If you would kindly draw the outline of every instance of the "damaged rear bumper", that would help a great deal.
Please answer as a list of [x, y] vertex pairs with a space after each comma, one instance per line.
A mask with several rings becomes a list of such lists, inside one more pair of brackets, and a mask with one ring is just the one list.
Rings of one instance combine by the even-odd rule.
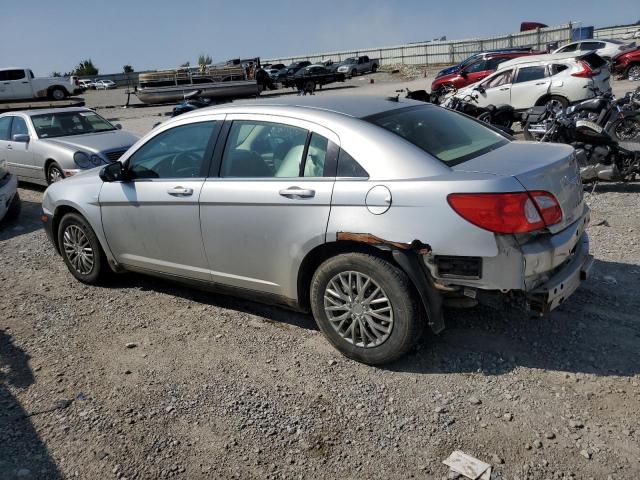
[[543, 284], [526, 294], [527, 301], [531, 310], [543, 315], [548, 313], [559, 306], [571, 295], [575, 292], [580, 285], [587, 277], [593, 262], [594, 257], [589, 253], [589, 242], [587, 233], [583, 233], [576, 245], [576, 250], [574, 255], [550, 278]]

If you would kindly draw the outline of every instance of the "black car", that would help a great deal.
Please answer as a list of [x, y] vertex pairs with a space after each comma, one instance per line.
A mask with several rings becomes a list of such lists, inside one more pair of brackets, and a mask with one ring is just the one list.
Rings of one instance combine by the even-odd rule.
[[288, 77], [292, 76], [301, 69], [310, 65], [311, 65], [311, 61], [300, 61], [298, 62], [294, 62], [279, 71], [274, 80], [282, 82]]
[[312, 91], [318, 86], [322, 87], [324, 85], [338, 81], [345, 81], [345, 74], [343, 73], [332, 72], [324, 66], [320, 65], [311, 65], [301, 69], [294, 74], [286, 77], [282, 84], [286, 87], [293, 87], [299, 90]]

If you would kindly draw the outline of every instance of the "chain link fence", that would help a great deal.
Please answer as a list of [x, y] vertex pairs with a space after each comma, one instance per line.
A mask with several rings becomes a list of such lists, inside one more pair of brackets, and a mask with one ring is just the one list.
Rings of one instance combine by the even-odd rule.
[[546, 49], [548, 44], [555, 43], [561, 45], [570, 41], [572, 36], [572, 23], [566, 24], [500, 36], [475, 39], [448, 41], [433, 41], [407, 44], [398, 46], [319, 53], [315, 54], [262, 59], [263, 63], [289, 63], [306, 60], [316, 63], [328, 60], [339, 62], [349, 57], [366, 55], [380, 60], [380, 65], [406, 64], [411, 65], [428, 65], [455, 64], [478, 52], [495, 49], [514, 47], [531, 47], [542, 50]]

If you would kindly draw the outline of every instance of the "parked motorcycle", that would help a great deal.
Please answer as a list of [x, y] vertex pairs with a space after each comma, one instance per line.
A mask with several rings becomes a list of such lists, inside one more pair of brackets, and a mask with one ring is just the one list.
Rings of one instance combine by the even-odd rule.
[[[564, 115], [570, 118], [592, 122], [607, 131], [610, 136], [618, 141], [637, 141], [640, 137], [640, 113], [636, 108], [640, 103], [640, 92], [629, 92], [623, 98], [618, 99], [610, 92], [601, 92], [596, 88], [591, 89], [597, 95], [590, 99], [579, 102], [566, 108]], [[551, 109], [547, 110], [543, 107], [534, 107], [528, 111], [539, 117], [537, 123], [530, 120], [523, 122], [524, 137], [528, 140], [539, 140], [545, 129], [539, 121], [550, 120], [554, 113]]]
[[474, 117], [481, 121], [488, 123], [510, 134], [513, 134], [511, 127], [517, 116], [510, 105], [505, 105], [481, 107], [477, 105], [477, 96], [468, 95], [461, 99], [455, 96], [457, 90], [453, 88], [448, 88], [445, 96], [433, 92], [429, 93], [425, 90], [418, 90], [412, 91], [407, 89], [406, 98], [432, 103], [438, 106], [443, 99], [442, 107], [458, 111]]
[[513, 107], [507, 104], [499, 105], [488, 105], [484, 107], [478, 105], [478, 96], [474, 94], [465, 95], [462, 99], [456, 95], [457, 91], [453, 91], [444, 101], [443, 106], [447, 108], [461, 112], [474, 117], [481, 121], [485, 122], [504, 130], [509, 130], [509, 133], [514, 133], [510, 130], [514, 122], [518, 118]]
[[583, 182], [601, 181], [630, 181], [635, 179], [636, 174], [640, 174], [640, 152], [631, 151], [620, 146], [613, 127], [617, 119], [610, 120], [605, 126], [599, 124], [588, 117], [596, 110], [585, 109], [574, 111], [570, 107], [565, 110], [548, 107], [534, 107], [526, 112], [523, 117], [525, 124], [525, 138], [547, 142], [565, 143], [574, 146], [576, 153], [576, 159], [580, 170], [580, 174]]
[[211, 105], [210, 99], [205, 99], [201, 97], [202, 90], [196, 90], [196, 91], [185, 94], [181, 103], [174, 108], [171, 116], [173, 117], [201, 108]]

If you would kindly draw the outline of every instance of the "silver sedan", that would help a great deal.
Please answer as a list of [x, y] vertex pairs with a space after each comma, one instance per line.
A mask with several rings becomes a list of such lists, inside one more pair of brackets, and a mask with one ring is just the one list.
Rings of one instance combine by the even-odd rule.
[[120, 125], [114, 125], [90, 109], [84, 108], [61, 108], [56, 109], [13, 112], [0, 115], [0, 162], [6, 160], [9, 170], [21, 180], [46, 185], [78, 173], [83, 170], [105, 165], [117, 160], [140, 137], [120, 130]]
[[572, 147], [520, 142], [466, 116], [435, 106], [413, 101], [367, 97], [322, 97], [305, 99], [266, 101], [206, 108], [170, 120], [149, 133], [115, 163], [48, 187], [43, 200], [43, 219], [50, 238], [75, 278], [88, 284], [98, 283], [108, 272], [138, 271], [312, 312], [325, 337], [346, 356], [370, 364], [386, 363], [407, 353], [426, 325], [438, 334], [444, 327], [443, 304], [470, 305], [505, 297], [544, 315], [562, 303], [579, 287], [591, 263], [586, 227], [589, 219]]

